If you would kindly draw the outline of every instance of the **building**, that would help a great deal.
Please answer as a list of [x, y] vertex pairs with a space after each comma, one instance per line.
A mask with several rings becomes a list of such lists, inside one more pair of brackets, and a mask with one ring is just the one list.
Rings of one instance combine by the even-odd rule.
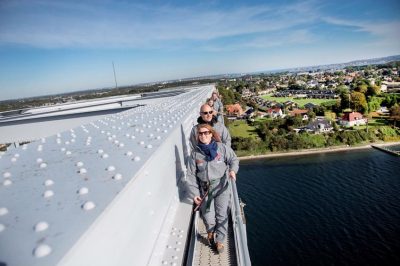
[[298, 104], [295, 102], [288, 100], [290, 101], [287, 101], [283, 103], [284, 107], [289, 109], [290, 110], [294, 110], [292, 109], [298, 108]]
[[277, 90], [276, 87], [268, 87], [270, 88], [266, 88], [265, 90], [258, 91], [257, 94], [259, 95], [263, 95], [275, 92]]
[[310, 123], [305, 127], [301, 129], [303, 130], [317, 134], [324, 133], [328, 133], [332, 131], [334, 129], [330, 121], [329, 121], [324, 118], [318, 118]]
[[364, 118], [362, 114], [358, 112], [346, 112], [339, 121], [340, 125], [347, 127], [365, 125], [367, 122], [367, 118]]
[[254, 112], [255, 112], [254, 108], [251, 107], [245, 111], [243, 115], [244, 118], [250, 118], [254, 116]]
[[249, 98], [255, 95], [253, 91], [252, 93], [249, 89], [246, 88], [242, 90], [242, 97], [245, 98]]
[[312, 103], [308, 103], [304, 105], [304, 109], [305, 108], [309, 110], [313, 110], [315, 107], [319, 106], [317, 105]]
[[232, 105], [227, 105], [226, 107], [226, 111], [228, 116], [234, 116], [238, 117], [243, 115], [245, 113], [240, 105], [241, 104], [234, 104]]
[[276, 108], [271, 108], [267, 110], [267, 115], [272, 118], [282, 117], [281, 116], [283, 115], [282, 110], [281, 108], [275, 107]]
[[393, 82], [383, 81], [381, 87], [381, 91], [384, 92], [399, 92], [400, 90], [400, 82]]
[[308, 114], [307, 116], [308, 110], [302, 109], [296, 109], [290, 112], [289, 113], [290, 116], [295, 116], [299, 115], [302, 116], [302, 120], [308, 120]]

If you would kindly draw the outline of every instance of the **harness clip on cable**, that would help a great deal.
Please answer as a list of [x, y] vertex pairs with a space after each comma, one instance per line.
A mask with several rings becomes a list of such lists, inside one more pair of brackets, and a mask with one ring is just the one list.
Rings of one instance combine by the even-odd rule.
[[205, 198], [207, 197], [209, 190], [207, 190], [203, 197], [201, 199], [199, 204], [194, 208], [193, 212], [196, 212], [201, 206], [204, 201]]

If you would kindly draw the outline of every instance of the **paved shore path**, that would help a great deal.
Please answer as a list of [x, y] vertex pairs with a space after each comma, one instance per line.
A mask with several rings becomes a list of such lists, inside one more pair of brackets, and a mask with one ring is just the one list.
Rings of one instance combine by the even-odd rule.
[[271, 152], [267, 154], [260, 155], [256, 155], [244, 156], [238, 158], [241, 160], [245, 160], [256, 159], [274, 157], [292, 156], [299, 155], [303, 155], [320, 153], [331, 152], [336, 152], [352, 150], [365, 149], [373, 148], [372, 147], [371, 145], [378, 146], [383, 146], [400, 145], [400, 142], [383, 142], [381, 143], [373, 143], [364, 145], [356, 146], [337, 146], [325, 148], [315, 149], [309, 149], [293, 151], [285, 152]]

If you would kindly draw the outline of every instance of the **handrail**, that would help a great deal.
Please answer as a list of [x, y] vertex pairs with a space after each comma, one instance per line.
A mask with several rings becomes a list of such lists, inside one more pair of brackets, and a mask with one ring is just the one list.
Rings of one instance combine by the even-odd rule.
[[250, 257], [248, 249], [247, 240], [246, 227], [241, 209], [240, 202], [238, 195], [235, 181], [231, 179], [231, 187], [233, 199], [232, 206], [231, 205], [232, 213], [233, 227], [235, 239], [236, 252], [238, 265], [250, 266], [251, 264]]
[[187, 266], [191, 265], [195, 265], [194, 261], [196, 257], [197, 242], [196, 241], [198, 229], [197, 219], [198, 220], [200, 216], [198, 211], [197, 211], [192, 214], [190, 225], [189, 228], [190, 232], [191, 230], [190, 237], [188, 237], [188, 241], [189, 241], [187, 250], [186, 254], [186, 258], [184, 261], [183, 265], [187, 265]]

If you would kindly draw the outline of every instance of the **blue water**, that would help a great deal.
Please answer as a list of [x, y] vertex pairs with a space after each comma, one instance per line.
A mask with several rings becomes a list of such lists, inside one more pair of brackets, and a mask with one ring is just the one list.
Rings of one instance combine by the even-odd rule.
[[400, 265], [400, 158], [374, 149], [358, 151], [351, 151], [279, 158], [271, 158], [247, 161], [241, 161], [237, 184], [240, 196], [246, 204], [245, 211], [247, 221], [248, 242], [252, 265]]

